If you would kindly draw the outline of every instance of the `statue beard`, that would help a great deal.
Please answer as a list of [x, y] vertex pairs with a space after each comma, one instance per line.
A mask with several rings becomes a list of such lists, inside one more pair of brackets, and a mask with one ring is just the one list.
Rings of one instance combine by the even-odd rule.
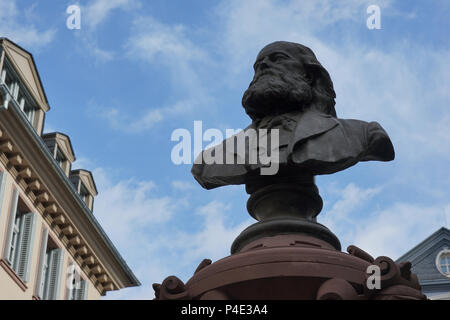
[[303, 76], [289, 72], [278, 74], [271, 71], [266, 71], [260, 76], [252, 81], [243, 96], [242, 103], [247, 113], [253, 120], [260, 119], [266, 116], [280, 114], [296, 110], [301, 110], [311, 102], [313, 94], [311, 86]]

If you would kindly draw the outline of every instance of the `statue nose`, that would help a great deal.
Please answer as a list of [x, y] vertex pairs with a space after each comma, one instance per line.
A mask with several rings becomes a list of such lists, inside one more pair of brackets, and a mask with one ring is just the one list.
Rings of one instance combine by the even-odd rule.
[[266, 57], [260, 62], [260, 66], [259, 64], [261, 70], [262, 70], [266, 69], [270, 67], [270, 62], [271, 62], [269, 58], [270, 57]]

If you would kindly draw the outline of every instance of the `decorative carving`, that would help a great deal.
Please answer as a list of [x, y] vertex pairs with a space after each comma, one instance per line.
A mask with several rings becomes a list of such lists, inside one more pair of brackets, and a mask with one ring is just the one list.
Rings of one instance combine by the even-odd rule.
[[201, 299], [199, 300], [230, 300], [230, 299], [223, 291], [217, 290], [212, 290], [207, 292], [199, 298]]
[[358, 295], [355, 289], [348, 281], [341, 279], [331, 279], [324, 282], [320, 287], [317, 294], [317, 300], [358, 300], [362, 299]]
[[377, 294], [372, 297], [373, 300], [425, 300], [428, 298], [422, 294], [420, 290], [417, 290], [407, 286], [401, 285], [394, 285], [383, 290]]
[[204, 268], [210, 265], [211, 265], [212, 261], [209, 259], [204, 259], [198, 266], [194, 273], [195, 274], [197, 273]]
[[421, 300], [426, 299], [426, 296], [421, 293], [421, 287], [415, 274], [411, 273], [411, 262], [404, 262], [397, 264], [391, 259], [384, 256], [380, 256], [372, 263], [380, 268], [380, 289], [368, 290], [366, 286], [366, 293], [371, 299], [382, 300], [390, 299], [394, 300], [403, 299], [417, 299]]
[[178, 278], [174, 276], [170, 276], [165, 279], [161, 285], [156, 283], [152, 285], [155, 292], [155, 300], [190, 300], [190, 296], [188, 291], [184, 283]]
[[372, 263], [374, 262], [374, 258], [369, 254], [363, 250], [353, 245], [350, 245], [347, 249], [347, 251], [349, 254], [362, 259], [368, 262]]

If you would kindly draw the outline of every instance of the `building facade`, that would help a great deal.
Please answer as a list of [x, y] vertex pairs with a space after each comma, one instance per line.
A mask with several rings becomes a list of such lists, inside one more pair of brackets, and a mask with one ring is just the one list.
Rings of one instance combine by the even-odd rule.
[[430, 300], [450, 300], [450, 230], [446, 228], [442, 227], [430, 236], [398, 259], [397, 262], [409, 261], [412, 265], [412, 270], [417, 276], [422, 287], [422, 291]]
[[98, 192], [91, 172], [84, 170], [72, 170], [75, 154], [69, 137], [61, 132], [43, 134], [45, 115], [50, 108], [32, 55], [8, 39], [0, 38], [0, 299], [77, 300], [98, 299], [109, 291], [141, 285], [107, 236], [93, 214], [94, 199]]

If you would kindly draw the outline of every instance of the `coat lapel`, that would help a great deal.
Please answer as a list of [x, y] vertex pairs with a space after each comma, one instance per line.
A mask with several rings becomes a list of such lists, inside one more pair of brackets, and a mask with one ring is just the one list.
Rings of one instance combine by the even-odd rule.
[[303, 114], [298, 121], [291, 141], [288, 148], [288, 154], [291, 154], [297, 144], [309, 138], [319, 135], [328, 131], [339, 125], [339, 122], [333, 117], [329, 115], [321, 113], [311, 110]]

